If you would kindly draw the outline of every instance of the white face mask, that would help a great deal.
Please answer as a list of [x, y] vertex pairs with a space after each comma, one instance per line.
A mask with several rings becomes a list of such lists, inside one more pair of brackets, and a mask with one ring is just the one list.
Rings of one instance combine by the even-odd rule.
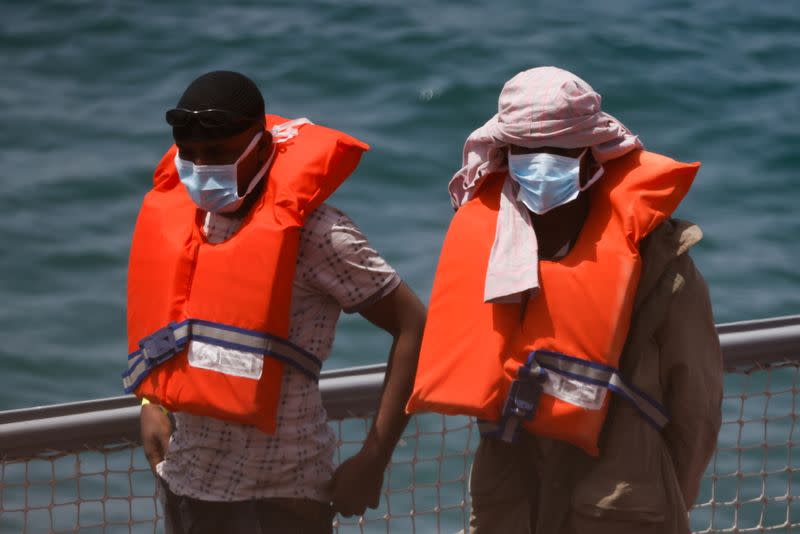
[[253, 179], [244, 195], [240, 197], [238, 193], [238, 167], [241, 162], [257, 145], [264, 132], [259, 132], [240, 156], [233, 164], [221, 165], [197, 165], [192, 162], [180, 158], [180, 154], [176, 153], [174, 162], [181, 181], [184, 185], [193, 201], [203, 210], [211, 212], [232, 212], [239, 208], [247, 194], [251, 192], [268, 168], [274, 154], [274, 150], [267, 161]]
[[585, 150], [579, 157], [574, 158], [541, 152], [521, 154], [508, 154], [509, 173], [521, 187], [517, 197], [531, 212], [542, 215], [577, 198], [578, 194], [589, 187], [601, 177], [603, 173], [602, 166], [584, 186], [580, 187], [580, 171], [581, 161], [586, 154]]

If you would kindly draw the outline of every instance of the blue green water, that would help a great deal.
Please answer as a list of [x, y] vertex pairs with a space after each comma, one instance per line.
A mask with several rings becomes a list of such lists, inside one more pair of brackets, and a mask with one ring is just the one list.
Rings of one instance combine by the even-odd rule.
[[[171, 140], [162, 116], [194, 77], [213, 68], [238, 70], [252, 77], [264, 91], [269, 111], [292, 117], [303, 116], [358, 136], [373, 145], [360, 168], [331, 201], [354, 218], [374, 245], [425, 300], [428, 296], [441, 240], [451, 214], [445, 185], [459, 165], [464, 138], [494, 113], [500, 88], [515, 72], [537, 65], [558, 65], [579, 74], [604, 96], [603, 107], [637, 133], [648, 148], [683, 160], [704, 162], [697, 181], [677, 214], [701, 224], [706, 237], [692, 254], [709, 283], [717, 322], [800, 313], [800, 218], [795, 214], [800, 195], [800, 6], [796, 1], [738, 2], [671, 0], [540, 2], [511, 1], [454, 3], [409, 1], [221, 2], [43, 1], [4, 2], [0, 22], [0, 233], [0, 410], [121, 394], [119, 375], [125, 360], [125, 273], [130, 236], [140, 199], [147, 189], [153, 168]], [[358, 317], [344, 317], [340, 324], [330, 368], [383, 361], [389, 339]]]

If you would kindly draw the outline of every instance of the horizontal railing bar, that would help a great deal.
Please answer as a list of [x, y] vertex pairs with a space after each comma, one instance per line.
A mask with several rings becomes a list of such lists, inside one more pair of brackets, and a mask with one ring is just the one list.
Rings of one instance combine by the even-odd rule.
[[139, 401], [133, 394], [120, 396], [60, 404], [31, 407], [0, 412], [0, 425], [23, 421], [31, 421], [40, 419], [72, 415], [83, 413], [117, 409], [139, 405]]
[[749, 331], [762, 329], [796, 325], [800, 324], [800, 315], [783, 316], [752, 320], [722, 323], [715, 326], [719, 334], [743, 331]]
[[[139, 442], [139, 401], [132, 395], [88, 401], [0, 412], [0, 458], [9, 459], [32, 456], [50, 450], [72, 450], [126, 441]], [[382, 388], [385, 365], [374, 365], [331, 371], [322, 375], [320, 382], [320, 393], [329, 418], [334, 420], [371, 415], [377, 406]]]
[[[118, 442], [139, 440], [139, 412], [138, 401], [133, 395], [0, 412], [0, 456], [7, 459], [32, 456], [48, 450], [72, 450]], [[780, 361], [800, 360], [800, 315], [717, 325], [724, 357], [726, 369], [731, 370], [745, 366], [764, 365]], [[322, 372], [320, 383], [322, 399], [331, 420], [368, 416], [373, 413], [379, 400], [386, 364], [377, 364]]]
[[724, 359], [725, 370], [732, 370], [755, 365], [767, 366], [779, 362], [800, 359], [800, 315], [796, 315], [768, 319], [722, 324], [717, 326]]
[[384, 373], [387, 367], [385, 363], [375, 364], [360, 366], [356, 366], [324, 371], [321, 374], [321, 379], [328, 379], [376, 373]]
[[29, 457], [50, 451], [57, 452], [66, 452], [108, 444], [119, 443], [127, 441], [140, 442], [139, 423], [139, 409], [136, 405], [124, 408], [114, 408], [38, 419], [31, 421], [21, 421], [0, 425], [0, 459], [6, 460]]
[[[0, 411], [0, 425], [21, 421], [25, 421], [105, 410], [121, 408], [139, 405], [139, 401], [133, 394], [121, 396], [58, 404], [31, 407], [4, 411]], [[321, 372], [321, 384], [326, 383], [333, 379], [369, 375], [377, 373], [382, 376], [386, 368], [386, 364], [372, 364], [374, 365], [357, 366]], [[324, 385], [320, 389], [325, 389]]]

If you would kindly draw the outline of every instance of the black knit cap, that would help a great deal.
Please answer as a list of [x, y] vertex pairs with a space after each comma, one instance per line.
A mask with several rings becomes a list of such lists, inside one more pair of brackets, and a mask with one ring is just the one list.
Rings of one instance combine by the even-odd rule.
[[[197, 78], [189, 85], [175, 107], [195, 111], [210, 109], [218, 109], [235, 112], [248, 117], [263, 121], [265, 106], [263, 96], [254, 82], [242, 74], [231, 71], [212, 71]], [[237, 134], [252, 126], [253, 122], [244, 121], [236, 122], [224, 127], [206, 128], [194, 120], [185, 126], [173, 127], [173, 135], [176, 140], [211, 140], [229, 137]]]

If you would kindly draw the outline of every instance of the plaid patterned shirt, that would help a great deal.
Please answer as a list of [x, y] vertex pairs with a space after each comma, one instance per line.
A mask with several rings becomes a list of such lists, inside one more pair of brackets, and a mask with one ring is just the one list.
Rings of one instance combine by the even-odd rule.
[[[299, 372], [286, 365], [284, 373], [275, 435], [267, 435], [253, 427], [182, 413], [175, 413], [176, 425], [165, 460], [156, 469], [175, 494], [210, 501], [234, 501], [273, 497], [307, 498], [325, 502], [330, 500], [327, 486], [332, 476], [335, 435], [328, 426], [318, 386]], [[396, 288], [400, 282], [398, 275], [370, 246], [365, 236], [343, 212], [323, 203], [311, 216], [302, 230], [292, 297], [289, 340], [324, 360], [329, 356], [334, 338], [336, 324], [341, 311], [351, 313], [366, 308]], [[227, 241], [238, 229], [242, 221], [208, 213], [203, 230], [210, 242]], [[192, 341], [189, 350], [208, 350], [200, 342]]]

